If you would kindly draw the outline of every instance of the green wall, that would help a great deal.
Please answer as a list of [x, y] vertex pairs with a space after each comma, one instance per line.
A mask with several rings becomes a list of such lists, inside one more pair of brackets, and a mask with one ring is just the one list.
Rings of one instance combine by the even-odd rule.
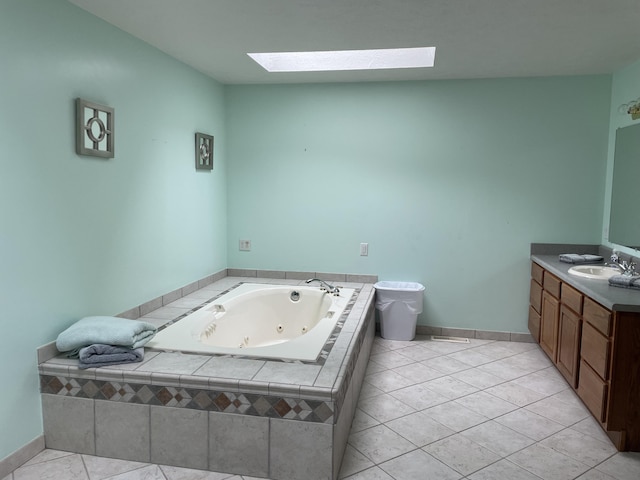
[[[570, 77], [371, 84], [254, 86], [227, 86], [227, 141], [230, 154], [228, 188], [228, 267], [378, 274], [382, 280], [416, 281], [426, 285], [424, 313], [419, 317], [419, 324], [526, 333], [530, 242], [600, 243], [601, 237], [611, 78], [607, 76]], [[252, 240], [251, 252], [238, 252], [238, 239]], [[369, 257], [359, 257], [359, 242], [369, 242]]]
[[[220, 84], [62, 0], [2, 0], [0, 7], [0, 168], [0, 289], [3, 298], [0, 382], [4, 386], [0, 403], [0, 460], [42, 433], [35, 348], [56, 339], [57, 334], [81, 316], [93, 314], [115, 314], [227, 267], [224, 93]], [[74, 99], [78, 97], [115, 107], [115, 159], [105, 160], [75, 155]], [[198, 131], [216, 135], [214, 172], [194, 171], [194, 133]]]
[[[611, 134], [616, 106], [638, 96], [639, 63], [613, 76], [613, 102], [610, 76], [360, 84], [253, 86], [223, 86], [62, 0], [2, 0], [0, 7], [0, 165], [0, 281], [4, 310], [0, 379], [6, 387], [0, 401], [0, 433], [0, 460], [42, 433], [35, 350], [83, 315], [117, 313], [225, 267], [379, 274], [380, 279], [418, 281], [427, 286], [422, 324], [491, 330], [526, 331], [530, 242], [601, 242], [612, 159]], [[74, 152], [74, 99], [78, 97], [109, 105], [116, 110], [116, 157], [110, 161], [78, 156]], [[193, 135], [197, 131], [216, 135], [214, 172], [194, 172]], [[252, 251], [238, 252], [238, 239], [251, 239]], [[359, 257], [359, 242], [369, 242], [369, 257]]]

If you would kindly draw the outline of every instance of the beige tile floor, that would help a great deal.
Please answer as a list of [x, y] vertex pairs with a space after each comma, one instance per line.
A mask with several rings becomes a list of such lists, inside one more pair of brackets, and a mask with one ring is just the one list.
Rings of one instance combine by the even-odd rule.
[[[390, 341], [377, 337], [375, 342], [340, 474], [340, 479], [359, 480], [463, 479], [476, 480], [640, 480], [640, 453], [618, 453], [577, 397], [536, 344], [474, 340], [469, 344], [436, 342], [422, 336], [411, 342]], [[117, 460], [51, 450], [46, 450], [2, 480], [242, 480], [254, 480], [250, 477]]]

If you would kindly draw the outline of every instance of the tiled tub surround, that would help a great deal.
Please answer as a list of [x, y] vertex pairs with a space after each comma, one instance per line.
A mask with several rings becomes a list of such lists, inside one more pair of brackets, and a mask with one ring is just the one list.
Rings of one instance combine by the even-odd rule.
[[[46, 448], [108, 457], [280, 479], [331, 479], [337, 477], [373, 341], [375, 328], [374, 289], [372, 284], [337, 282], [358, 291], [349, 311], [339, 323], [316, 362], [282, 361], [239, 357], [146, 351], [144, 362], [109, 368], [83, 370], [77, 369], [77, 361], [58, 356], [39, 364]], [[143, 319], [160, 325], [184, 315], [247, 278], [226, 277], [152, 311], [139, 310]], [[268, 279], [253, 277], [250, 282], [297, 285], [304, 283], [298, 279]]]

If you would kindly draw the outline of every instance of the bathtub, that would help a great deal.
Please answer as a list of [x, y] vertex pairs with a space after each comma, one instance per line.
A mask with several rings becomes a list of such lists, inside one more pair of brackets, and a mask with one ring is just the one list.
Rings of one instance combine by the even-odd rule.
[[315, 286], [288, 286], [245, 283], [159, 331], [145, 347], [165, 351], [176, 351], [207, 354], [218, 354], [289, 360], [315, 361], [351, 300], [354, 290], [342, 287], [337, 297]]

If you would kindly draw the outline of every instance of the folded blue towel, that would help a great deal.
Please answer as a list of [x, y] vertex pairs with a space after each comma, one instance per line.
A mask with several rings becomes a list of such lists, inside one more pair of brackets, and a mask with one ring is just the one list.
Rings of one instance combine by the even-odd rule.
[[110, 345], [96, 344], [79, 349], [79, 368], [83, 369], [138, 362], [142, 361], [144, 357], [144, 348], [140, 347], [133, 349], [125, 347]]
[[603, 257], [598, 255], [588, 254], [560, 254], [558, 259], [562, 262], [575, 264], [596, 263], [603, 261]]
[[92, 316], [81, 319], [59, 334], [55, 345], [60, 352], [68, 352], [67, 357], [76, 358], [81, 348], [95, 344], [101, 344], [121, 346], [133, 349], [143, 346], [152, 339], [157, 330], [155, 326], [146, 322], [106, 316]]
[[640, 275], [625, 275], [621, 274], [610, 277], [608, 281], [611, 286], [622, 287], [627, 288], [640, 289]]

